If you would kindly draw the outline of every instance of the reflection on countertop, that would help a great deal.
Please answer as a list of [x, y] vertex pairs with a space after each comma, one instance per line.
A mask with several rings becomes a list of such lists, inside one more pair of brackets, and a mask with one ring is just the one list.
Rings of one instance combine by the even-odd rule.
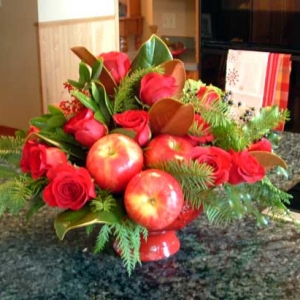
[[[181, 250], [175, 255], [165, 260], [143, 264], [135, 270], [129, 279], [120, 259], [110, 247], [98, 255], [92, 254], [95, 236], [87, 236], [83, 228], [69, 232], [62, 243], [57, 239], [53, 226], [55, 211], [48, 209], [44, 209], [26, 225], [22, 214], [18, 217], [6, 215], [0, 220], [0, 300], [33, 299], [90, 299], [132, 300], [149, 299], [202, 299], [219, 299], [294, 300], [299, 299], [300, 291], [300, 230], [292, 223], [280, 223], [270, 222], [269, 227], [257, 228], [253, 220], [245, 218], [233, 225], [221, 228], [210, 225], [203, 215], [187, 227], [177, 233], [181, 242]], [[300, 135], [284, 131], [281, 145], [277, 152], [286, 160], [290, 168], [290, 180], [279, 178], [276, 184], [287, 190], [300, 181]]]

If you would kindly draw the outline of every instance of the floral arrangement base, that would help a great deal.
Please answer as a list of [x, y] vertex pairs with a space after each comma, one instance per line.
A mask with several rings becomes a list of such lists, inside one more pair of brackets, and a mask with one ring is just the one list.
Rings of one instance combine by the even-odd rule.
[[[200, 215], [203, 211], [203, 207], [197, 208], [192, 208], [187, 201], [185, 202], [181, 211], [177, 218], [168, 226], [159, 230], [149, 230], [148, 233], [147, 240], [141, 236], [140, 241], [140, 245], [139, 254], [141, 262], [146, 262], [155, 261], [167, 258], [177, 253], [180, 249], [180, 241], [177, 236], [176, 231], [182, 229], [190, 223]], [[113, 245], [114, 248], [117, 253], [120, 254], [120, 249], [117, 241], [115, 241]]]
[[[176, 234], [176, 230], [163, 230], [159, 231], [149, 231], [147, 239], [141, 237], [141, 241], [139, 253], [141, 263], [142, 262], [147, 262], [156, 261], [167, 258], [177, 253], [180, 249], [180, 242]], [[121, 253], [119, 245], [117, 241], [115, 240], [113, 247], [116, 252], [120, 255]]]
[[147, 240], [141, 238], [140, 254], [140, 258], [142, 262], [153, 261], [160, 260], [168, 257], [178, 252], [180, 248], [180, 242], [176, 234], [175, 230], [166, 231], [149, 231]]

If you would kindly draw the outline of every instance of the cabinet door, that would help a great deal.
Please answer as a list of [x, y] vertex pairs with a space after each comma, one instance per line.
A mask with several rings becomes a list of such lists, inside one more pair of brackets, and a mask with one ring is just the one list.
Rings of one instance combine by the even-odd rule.
[[253, 0], [252, 20], [253, 24], [252, 29], [252, 42], [257, 43], [264, 43], [270, 45], [279, 45], [286, 46], [292, 43], [293, 24], [295, 11], [295, 0]]
[[264, 43], [269, 44], [270, 42], [270, 37], [271, 31], [270, 33], [271, 14], [271, 10], [272, 2], [277, 0], [266, 0], [262, 1], [258, 0], [253, 0], [252, 13], [252, 20], [253, 24], [252, 29], [252, 42], [257, 43]]

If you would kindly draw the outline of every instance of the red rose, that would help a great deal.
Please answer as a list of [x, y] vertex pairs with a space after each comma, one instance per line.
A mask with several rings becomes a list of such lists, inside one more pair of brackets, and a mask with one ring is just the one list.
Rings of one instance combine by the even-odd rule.
[[126, 76], [130, 68], [131, 64], [130, 60], [127, 54], [122, 52], [112, 51], [111, 52], [101, 53], [98, 58], [102, 57], [103, 59], [103, 63], [106, 69], [108, 70], [118, 86], [119, 85], [120, 81]]
[[66, 163], [51, 169], [47, 172], [47, 176], [50, 182], [46, 187], [43, 192], [43, 199], [48, 205], [53, 207], [57, 206], [62, 209], [78, 210], [82, 208], [89, 199], [97, 197], [96, 196], [94, 184], [91, 177], [89, 173], [85, 168], [81, 167], [78, 168]]
[[211, 104], [212, 102], [220, 99], [220, 96], [215, 89], [211, 86], [208, 86], [204, 85], [200, 87], [196, 95], [199, 99], [200, 100], [204, 100], [205, 98], [205, 103], [207, 104]]
[[67, 162], [67, 157], [65, 153], [61, 150], [59, 148], [46, 146], [47, 145], [37, 143], [36, 141], [30, 140], [24, 144], [22, 152], [22, 157], [20, 163], [21, 170], [25, 173], [31, 173], [32, 178], [36, 179], [41, 177], [46, 174], [49, 169], [56, 166]]
[[197, 161], [200, 164], [204, 163], [208, 165], [213, 168], [214, 184], [217, 185], [227, 182], [229, 175], [229, 171], [231, 167], [231, 157], [229, 153], [222, 149], [214, 146], [210, 147], [204, 147], [198, 146], [200, 147], [195, 147], [191, 150], [190, 154], [190, 158]]
[[265, 175], [265, 169], [259, 163], [256, 158], [255, 158], [246, 150], [239, 152], [230, 151], [232, 159], [232, 166], [230, 170], [229, 177], [229, 183], [234, 184], [239, 184], [245, 182], [250, 183], [254, 183], [262, 179]]
[[149, 73], [144, 76], [141, 81], [141, 84], [139, 96], [141, 101], [147, 105], [151, 106], [157, 101], [163, 98], [167, 97], [171, 97], [175, 94], [177, 87], [176, 82], [174, 77], [160, 74], [152, 72], [154, 73]]
[[147, 144], [151, 137], [151, 133], [149, 125], [149, 116], [148, 112], [140, 110], [129, 110], [119, 114], [115, 114], [113, 117], [116, 123], [126, 129], [131, 129], [135, 131], [136, 135], [134, 139], [140, 146], [143, 146]]
[[261, 140], [255, 143], [250, 145], [248, 150], [251, 151], [263, 151], [272, 152], [272, 143], [268, 140], [269, 139], [263, 138]]
[[87, 147], [91, 147], [96, 141], [102, 137], [107, 134], [108, 130], [106, 126], [102, 123], [98, 121], [94, 118], [94, 112], [90, 109], [86, 108], [70, 119], [64, 126], [64, 130], [66, 133], [74, 135], [76, 140], [83, 145]]
[[199, 114], [195, 114], [194, 119], [195, 124], [196, 122], [196, 127], [198, 128], [201, 133], [201, 135], [200, 136], [196, 136], [189, 134], [184, 138], [188, 139], [194, 146], [196, 146], [200, 144], [204, 144], [210, 142], [214, 140], [214, 136], [213, 135], [210, 131], [210, 126]]

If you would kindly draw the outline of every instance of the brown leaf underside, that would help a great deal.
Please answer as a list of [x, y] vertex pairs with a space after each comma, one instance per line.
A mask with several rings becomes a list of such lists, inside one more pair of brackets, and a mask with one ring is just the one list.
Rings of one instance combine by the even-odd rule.
[[166, 98], [158, 101], [152, 106], [149, 112], [150, 124], [152, 130], [154, 135], [161, 133], [165, 133], [172, 134], [179, 136], [185, 135], [192, 124], [194, 119], [194, 108], [192, 104], [184, 104], [174, 99], [170, 98]]

